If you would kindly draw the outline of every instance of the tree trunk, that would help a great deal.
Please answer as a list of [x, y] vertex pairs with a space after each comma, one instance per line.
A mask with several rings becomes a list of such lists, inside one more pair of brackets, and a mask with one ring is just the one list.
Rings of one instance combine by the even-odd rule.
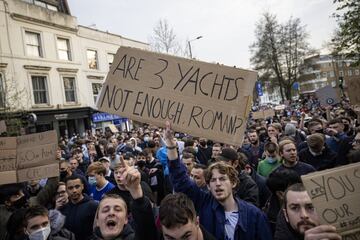
[[285, 91], [286, 92], [286, 96], [287, 100], [291, 100], [292, 96], [291, 85], [288, 85], [287, 83]]
[[284, 89], [282, 81], [278, 78], [278, 82], [280, 87], [280, 92], [282, 101], [284, 102], [285, 100]]

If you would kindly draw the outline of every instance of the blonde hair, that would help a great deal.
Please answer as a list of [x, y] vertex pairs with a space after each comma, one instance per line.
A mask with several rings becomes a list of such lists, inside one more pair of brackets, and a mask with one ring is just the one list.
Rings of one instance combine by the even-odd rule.
[[95, 162], [91, 164], [90, 164], [87, 170], [87, 174], [88, 174], [93, 171], [95, 171], [96, 174], [102, 174], [104, 177], [106, 174], [106, 169], [101, 162]]
[[280, 141], [279, 146], [279, 152], [282, 153], [284, 149], [284, 146], [290, 144], [291, 144], [295, 145], [294, 141], [287, 139]]

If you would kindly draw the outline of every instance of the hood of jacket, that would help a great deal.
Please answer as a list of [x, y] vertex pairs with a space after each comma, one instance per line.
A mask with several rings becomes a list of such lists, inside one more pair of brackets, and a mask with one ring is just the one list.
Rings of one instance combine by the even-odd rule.
[[49, 217], [51, 230], [51, 234], [57, 234], [63, 227], [65, 223], [65, 216], [61, 214], [61, 212], [55, 209], [49, 211]]
[[[132, 228], [129, 224], [126, 224], [120, 234], [114, 238], [112, 239], [115, 240], [134, 240], [135, 238], [135, 233]], [[103, 239], [101, 232], [98, 226], [94, 230], [94, 237], [91, 239]]]

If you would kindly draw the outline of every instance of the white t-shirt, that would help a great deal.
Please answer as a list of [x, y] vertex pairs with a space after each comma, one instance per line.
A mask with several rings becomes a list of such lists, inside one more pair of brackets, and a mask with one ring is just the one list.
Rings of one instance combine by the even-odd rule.
[[238, 212], [225, 212], [225, 240], [234, 240], [235, 229], [238, 221]]

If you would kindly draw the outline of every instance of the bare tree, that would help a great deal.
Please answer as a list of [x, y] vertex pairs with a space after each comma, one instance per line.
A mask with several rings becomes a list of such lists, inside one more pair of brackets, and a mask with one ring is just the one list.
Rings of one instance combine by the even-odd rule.
[[183, 56], [184, 52], [182, 48], [172, 27], [171, 27], [166, 19], [160, 19], [156, 25], [153, 29], [153, 34], [150, 38], [150, 45], [153, 51], [164, 53]]
[[301, 25], [300, 19], [296, 19], [290, 18], [286, 23], [282, 24], [278, 23], [276, 16], [266, 12], [258, 24], [257, 22], [255, 34], [256, 40], [250, 47], [252, 55], [251, 61], [260, 74], [260, 79], [272, 80], [274, 82], [279, 86], [282, 99], [291, 99], [292, 93], [292, 86], [298, 79], [300, 65], [308, 50], [307, 35], [305, 27]]
[[20, 135], [20, 129], [27, 126], [27, 122], [23, 120], [27, 113], [25, 107], [26, 103], [30, 101], [30, 97], [28, 93], [24, 87], [20, 87], [18, 83], [14, 77], [7, 78], [3, 78], [1, 93], [0, 96], [1, 100], [0, 101], [1, 105], [0, 112], [0, 120], [5, 120], [7, 127], [7, 136], [15, 136]]

